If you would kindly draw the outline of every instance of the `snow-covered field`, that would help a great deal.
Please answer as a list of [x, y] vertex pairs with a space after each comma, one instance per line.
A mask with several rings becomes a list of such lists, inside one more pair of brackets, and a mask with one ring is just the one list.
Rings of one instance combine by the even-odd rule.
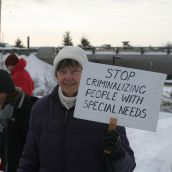
[[[137, 166], [134, 172], [172, 172], [172, 148], [171, 150], [172, 142], [171, 138], [172, 134], [172, 86], [164, 86], [162, 98], [161, 109], [159, 113], [159, 118], [157, 130], [156, 132], [152, 132], [134, 129], [130, 128], [126, 128], [128, 137], [130, 141], [131, 146], [134, 151], [136, 159]], [[33, 54], [32, 54], [27, 57], [23, 56], [27, 61], [28, 65], [27, 64], [27, 69], [30, 73], [35, 83], [36, 88], [34, 92], [35, 95], [42, 96], [50, 92], [56, 83], [55, 79], [54, 79], [52, 70], [52, 66], [44, 62], [39, 59]], [[4, 60], [5, 60], [6, 56], [2, 56], [0, 60], [0, 68], [6, 68], [3, 64]]]
[[159, 115], [158, 127], [156, 132], [150, 132], [146, 131], [127, 128], [128, 137], [130, 141], [131, 146], [133, 149], [135, 153], [136, 162], [137, 164], [136, 168], [133, 172], [172, 172], [172, 148], [171, 150], [172, 142], [171, 136], [172, 134], [172, 114], [170, 113], [166, 113], [160, 112]]

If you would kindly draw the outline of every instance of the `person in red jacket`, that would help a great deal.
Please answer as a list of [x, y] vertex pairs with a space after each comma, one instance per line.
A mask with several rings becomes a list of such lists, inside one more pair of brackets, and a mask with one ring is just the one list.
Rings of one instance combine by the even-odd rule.
[[21, 58], [20, 59], [15, 55], [17, 54], [13, 53], [6, 57], [5, 64], [12, 77], [13, 81], [15, 85], [16, 86], [21, 88], [27, 95], [31, 96], [33, 93], [34, 87], [34, 83], [29, 73], [25, 70], [26, 64], [27, 64], [25, 59]]

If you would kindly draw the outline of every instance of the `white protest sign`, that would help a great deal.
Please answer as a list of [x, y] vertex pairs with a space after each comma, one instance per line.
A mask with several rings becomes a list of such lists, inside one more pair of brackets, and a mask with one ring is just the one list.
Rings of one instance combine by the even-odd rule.
[[156, 131], [161, 100], [162, 92], [166, 75], [159, 73], [140, 70], [122, 67], [109, 65], [100, 64], [88, 62], [84, 65], [80, 83], [74, 115], [74, 117], [82, 119], [100, 122], [105, 123], [109, 123], [110, 117], [114, 117], [118, 119], [118, 125], [145, 130]]

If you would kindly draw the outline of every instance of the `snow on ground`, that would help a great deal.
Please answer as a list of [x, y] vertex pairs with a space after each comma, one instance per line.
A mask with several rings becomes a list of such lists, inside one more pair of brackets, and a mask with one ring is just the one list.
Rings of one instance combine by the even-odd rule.
[[151, 132], [147, 131], [128, 128], [127, 129], [127, 133], [130, 143], [130, 144], [134, 151], [137, 165], [135, 170], [133, 171], [136, 172], [172, 172], [172, 148], [171, 150], [172, 142], [171, 136], [172, 134], [172, 114], [170, 113], [166, 113], [160, 112], [159, 114], [159, 118], [157, 130], [156, 132]]
[[36, 86], [35, 91], [34, 89], [34, 94], [40, 96], [46, 95], [48, 93], [53, 89], [56, 83], [55, 78], [53, 75], [53, 72], [52, 65], [46, 63], [38, 58], [33, 54], [30, 54], [26, 59], [28, 64], [26, 68], [28, 70], [32, 77]]

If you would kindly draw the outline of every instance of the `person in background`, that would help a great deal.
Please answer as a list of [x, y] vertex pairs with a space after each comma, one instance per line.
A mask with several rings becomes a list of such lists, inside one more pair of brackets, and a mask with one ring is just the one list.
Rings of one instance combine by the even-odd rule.
[[13, 53], [6, 57], [5, 64], [7, 69], [10, 73], [12, 77], [13, 81], [15, 85], [16, 86], [21, 88], [27, 95], [31, 96], [33, 93], [34, 87], [34, 83], [29, 73], [25, 70], [26, 64], [26, 60], [22, 58], [19, 59], [16, 55], [17, 54]]
[[118, 126], [112, 130], [108, 131], [108, 125], [106, 124], [95, 122], [79, 119], [73, 117], [76, 100], [80, 82], [83, 65], [89, 61], [84, 50], [78, 47], [66, 46], [58, 53], [53, 62], [54, 74], [59, 84], [55, 87], [51, 94], [39, 99], [34, 105], [32, 109], [30, 124], [26, 142], [19, 165], [17, 172], [132, 172], [136, 166], [135, 162], [134, 153], [131, 148], [126, 135], [126, 131], [124, 127]]
[[31, 110], [31, 108], [34, 103], [38, 98], [36, 97], [31, 96], [27, 96], [20, 88], [16, 88], [9, 73], [5, 70], [0, 69], [0, 157], [2, 162], [3, 168], [3, 172], [16, 172], [18, 165], [19, 159], [22, 153], [23, 148], [25, 143], [27, 133], [29, 125], [29, 121]]

